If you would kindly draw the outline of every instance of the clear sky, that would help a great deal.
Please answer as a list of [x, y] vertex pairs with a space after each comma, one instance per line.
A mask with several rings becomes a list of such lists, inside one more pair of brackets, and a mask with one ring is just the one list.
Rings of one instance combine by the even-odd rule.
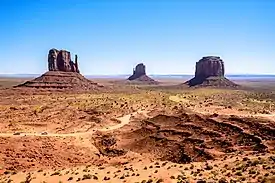
[[80, 69], [83, 74], [102, 75], [130, 74], [137, 63], [142, 62], [146, 65], [148, 74], [194, 74], [195, 62], [205, 55], [216, 55], [221, 56], [225, 63], [226, 74], [238, 74], [242, 73], [257, 74], [275, 74], [275, 0], [269, 0], [156, 0], [108, 0], [1, 0], [0, 9], [0, 56], [0, 74], [15, 73], [43, 74], [47, 69], [47, 58], [48, 50], [52, 48], [67, 49], [73, 54], [78, 54]]

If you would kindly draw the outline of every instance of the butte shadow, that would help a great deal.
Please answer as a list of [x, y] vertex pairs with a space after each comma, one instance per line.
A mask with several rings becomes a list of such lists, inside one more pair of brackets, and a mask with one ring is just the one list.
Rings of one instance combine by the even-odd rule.
[[50, 70], [39, 77], [34, 79], [18, 85], [14, 88], [35, 88], [44, 89], [42, 88], [49, 89], [60, 89], [83, 90], [97, 90], [102, 87], [102, 86], [85, 78], [85, 77], [81, 75], [78, 66], [78, 58], [76, 54], [75, 58], [75, 62], [71, 60], [71, 55], [69, 51], [64, 50], [50, 49], [48, 55], [48, 70]]
[[196, 63], [195, 77], [188, 81], [184, 83], [191, 87], [225, 87], [234, 88], [238, 87], [238, 85], [228, 79], [224, 76], [225, 71], [224, 64], [223, 60], [219, 57], [215, 56], [206, 56], [208, 57], [204, 57]]

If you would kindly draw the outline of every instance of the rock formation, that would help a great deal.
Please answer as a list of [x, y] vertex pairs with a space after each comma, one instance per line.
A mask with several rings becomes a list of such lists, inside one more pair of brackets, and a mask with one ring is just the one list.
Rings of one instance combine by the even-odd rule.
[[39, 77], [32, 80], [16, 86], [17, 87], [42, 88], [53, 89], [64, 89], [85, 90], [96, 90], [101, 86], [87, 79], [79, 73], [78, 60], [77, 54], [75, 57], [75, 62], [72, 61], [70, 52], [63, 50], [51, 49], [48, 54], [48, 70], [50, 70]]
[[77, 54], [75, 58], [75, 62], [72, 61], [70, 52], [64, 50], [50, 49], [48, 55], [48, 67], [49, 71], [56, 71], [71, 72], [75, 72], [79, 73], [78, 67], [77, 56]]
[[128, 78], [128, 80], [134, 80], [144, 75], [146, 75], [145, 69], [145, 65], [142, 63], [138, 64], [135, 68], [134, 70], [133, 68], [133, 75]]
[[224, 77], [225, 70], [224, 68], [224, 64], [223, 60], [219, 57], [215, 56], [206, 56], [208, 57], [204, 57], [196, 63], [195, 77], [185, 83], [189, 85], [190, 86], [194, 86], [198, 85], [203, 86], [222, 86], [220, 87], [227, 86], [233, 87], [237, 86], [236, 84]]
[[142, 63], [138, 64], [135, 68], [134, 70], [133, 68], [133, 75], [132, 75], [127, 79], [130, 81], [134, 81], [143, 82], [145, 84], [158, 84], [158, 82], [146, 75], [146, 68], [144, 64]]
[[195, 77], [200, 78], [207, 78], [211, 76], [224, 77], [224, 62], [219, 58], [221, 57], [210, 56], [208, 57], [203, 57], [200, 61], [196, 63], [196, 66]]

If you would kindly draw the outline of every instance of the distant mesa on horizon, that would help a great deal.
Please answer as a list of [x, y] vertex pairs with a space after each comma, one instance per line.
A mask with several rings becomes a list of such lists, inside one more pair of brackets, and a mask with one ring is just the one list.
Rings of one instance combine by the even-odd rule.
[[138, 63], [134, 69], [133, 70], [133, 74], [127, 79], [130, 81], [137, 81], [141, 83], [148, 84], [158, 84], [158, 82], [146, 75], [146, 67], [143, 63], [139, 63], [139, 65]]
[[222, 59], [220, 57], [216, 56], [204, 56], [206, 57], [202, 57], [202, 59], [197, 62], [196, 63], [195, 77], [185, 83], [186, 84], [190, 86], [205, 86], [224, 87], [237, 87], [238, 85], [229, 80], [225, 77], [225, 72], [224, 63]]
[[14, 87], [40, 88], [53, 89], [62, 89], [85, 90], [97, 90], [102, 87], [96, 83], [91, 81], [80, 74], [78, 66], [78, 58], [76, 54], [74, 63], [71, 59], [71, 55], [69, 51], [65, 50], [50, 49], [48, 53], [48, 70], [50, 70], [39, 77]]

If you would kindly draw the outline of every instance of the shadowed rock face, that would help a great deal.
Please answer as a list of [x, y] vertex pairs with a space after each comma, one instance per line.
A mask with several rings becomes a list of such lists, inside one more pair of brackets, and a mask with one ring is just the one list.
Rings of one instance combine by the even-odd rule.
[[194, 86], [198, 85], [205, 86], [219, 86], [224, 87], [224, 86], [228, 87], [233, 87], [237, 86], [237, 85], [226, 78], [224, 76], [225, 71], [224, 64], [223, 60], [219, 57], [215, 56], [206, 56], [208, 57], [204, 57], [196, 63], [195, 77], [185, 83], [189, 85], [190, 86]]
[[146, 68], [144, 64], [142, 63], [138, 64], [135, 68], [134, 70], [133, 68], [133, 75], [128, 78], [129, 81], [136, 81], [140, 83], [147, 84], [158, 84], [158, 82], [146, 75]]
[[56, 71], [71, 72], [75, 72], [79, 73], [78, 65], [77, 60], [77, 56], [76, 54], [75, 61], [75, 62], [72, 61], [70, 52], [63, 50], [51, 49], [50, 51], [49, 49], [48, 60], [48, 67], [49, 71]]
[[195, 77], [200, 78], [207, 78], [212, 76], [219, 77], [224, 77], [224, 62], [219, 58], [221, 57], [209, 56], [208, 57], [204, 57], [199, 61], [196, 64], [196, 66]]
[[128, 78], [130, 80], [134, 80], [141, 77], [141, 76], [146, 75], [145, 66], [143, 63], [141, 63], [137, 65], [133, 71], [133, 75]]

